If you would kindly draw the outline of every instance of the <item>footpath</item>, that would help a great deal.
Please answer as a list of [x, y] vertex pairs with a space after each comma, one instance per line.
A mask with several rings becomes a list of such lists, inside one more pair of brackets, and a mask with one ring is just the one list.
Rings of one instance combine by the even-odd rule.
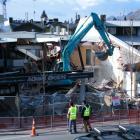
[[[30, 135], [32, 132], [32, 125], [31, 128], [27, 129], [0, 129], [0, 136], [3, 135]], [[36, 127], [36, 133], [39, 135], [45, 133], [50, 134], [58, 132], [67, 132], [68, 134], [67, 130], [68, 130], [67, 126], [61, 126], [57, 127], [53, 127], [39, 128]], [[84, 133], [84, 129], [83, 124], [77, 124], [77, 131], [80, 133]], [[109, 125], [109, 124], [97, 123], [97, 124], [95, 123], [90, 124], [93, 126], [91, 127], [96, 127], [101, 126], [101, 127]], [[114, 123], [114, 126], [116, 126], [118, 125]], [[110, 126], [111, 124], [112, 126], [112, 122], [110, 122]]]
[[[0, 136], [3, 135], [31, 135], [32, 131], [32, 125], [30, 128], [26, 129], [0, 129]], [[35, 130], [36, 128], [36, 133], [39, 135], [45, 133], [50, 134], [58, 132], [64, 132], [68, 133], [67, 130], [68, 129], [66, 125], [62, 126], [49, 127], [43, 128], [37, 128], [36, 126]], [[128, 124], [128, 121], [124, 119], [125, 120], [115, 121], [99, 122], [101, 123], [97, 122], [91, 123], [92, 128], [95, 127], [104, 127], [111, 126], [116, 127], [121, 124]], [[77, 124], [77, 131], [81, 133], [85, 133], [84, 132], [83, 124], [81, 123], [79, 124]]]

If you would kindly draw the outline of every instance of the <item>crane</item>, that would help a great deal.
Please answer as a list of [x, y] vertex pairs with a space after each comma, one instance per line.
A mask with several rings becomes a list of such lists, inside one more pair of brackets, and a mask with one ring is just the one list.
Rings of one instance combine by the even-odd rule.
[[7, 0], [1, 0], [0, 2], [2, 3], [2, 7], [4, 19], [7, 19], [7, 17], [6, 4]]
[[[108, 35], [102, 22], [96, 13], [91, 13], [91, 14], [85, 22], [85, 23], [81, 25], [81, 26], [71, 37], [68, 43], [64, 48], [62, 52], [62, 59], [63, 67], [63, 71], [69, 71], [71, 70], [70, 65], [70, 57], [74, 50], [83, 38], [94, 25], [96, 29], [97, 30], [104, 41], [106, 45], [105, 48], [107, 50], [99, 52], [95, 52], [96, 56], [102, 61], [106, 60], [109, 57], [107, 56], [111, 56], [113, 55], [114, 47], [111, 43], [111, 42]], [[84, 26], [89, 18], [91, 18], [90, 22], [85, 26]]]

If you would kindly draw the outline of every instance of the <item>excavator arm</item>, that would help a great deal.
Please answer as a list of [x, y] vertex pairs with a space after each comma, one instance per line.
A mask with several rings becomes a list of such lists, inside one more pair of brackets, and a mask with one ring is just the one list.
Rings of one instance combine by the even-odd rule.
[[[83, 38], [94, 25], [96, 29], [97, 30], [104, 41], [106, 45], [105, 47], [106, 51], [100, 52], [95, 52], [96, 56], [101, 60], [106, 60], [108, 56], [112, 56], [113, 54], [114, 46], [112, 46], [112, 45], [109, 38], [104, 26], [100, 19], [96, 13], [91, 13], [91, 14], [87, 19], [83, 25], [73, 34], [69, 40], [68, 44], [64, 47], [62, 54], [63, 67], [63, 71], [69, 71], [71, 70], [70, 65], [70, 57], [74, 50]], [[87, 24], [86, 26], [84, 25]]]

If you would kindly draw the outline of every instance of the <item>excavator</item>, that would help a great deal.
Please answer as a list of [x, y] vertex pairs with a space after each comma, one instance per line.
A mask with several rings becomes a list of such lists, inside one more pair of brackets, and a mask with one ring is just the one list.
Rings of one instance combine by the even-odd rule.
[[[95, 27], [95, 28], [99, 33], [105, 44], [104, 47], [104, 49], [99, 51], [95, 52], [95, 54], [99, 60], [104, 61], [109, 57], [107, 56], [111, 56], [113, 55], [114, 47], [111, 42], [109, 37], [108, 33], [107, 33], [103, 23], [100, 19], [96, 13], [91, 13], [91, 14], [86, 20], [79, 28], [70, 38], [67, 44], [62, 51], [62, 56], [61, 60], [63, 60], [54, 66], [57, 68], [53, 68], [56, 70], [54, 71], [71, 72], [73, 71], [71, 67], [70, 57], [72, 53], [73, 53], [75, 48], [79, 46], [78, 45], [84, 37], [94, 25]], [[59, 85], [67, 85], [72, 83], [72, 81], [68, 79], [67, 80], [63, 80], [55, 81], [50, 82], [50, 85], [54, 85], [52, 84]], [[79, 74], [79, 79], [85, 73], [80, 71], [76, 73]], [[88, 78], [90, 77], [86, 77], [84, 78]]]
[[107, 33], [103, 23], [100, 19], [96, 13], [91, 13], [91, 14], [81, 26], [71, 37], [69, 41], [65, 47], [64, 48], [62, 54], [62, 61], [63, 65], [61, 63], [61, 67], [62, 65], [63, 67], [63, 71], [70, 71], [71, 69], [70, 61], [70, 57], [74, 50], [80, 42], [93, 26], [95, 26], [96, 29], [99, 33], [103, 40], [106, 45], [104, 47], [104, 51], [101, 51], [95, 52], [95, 54], [99, 60], [103, 61], [107, 59], [109, 55], [110, 56], [112, 56], [113, 55], [114, 47], [111, 42], [109, 38], [109, 37], [108, 33]]
[[99, 33], [101, 37], [106, 45], [102, 48], [104, 48], [104, 50], [96, 52], [95, 53], [98, 59], [102, 61], [106, 60], [108, 57], [113, 55], [114, 47], [111, 42], [104, 26], [104, 25], [96, 13], [91, 13], [91, 14], [81, 26], [78, 30], [75, 31], [75, 32], [70, 38], [67, 44], [63, 49], [61, 54], [61, 58], [62, 60], [60, 63], [56, 64], [56, 68], [58, 68], [53, 70], [55, 71], [48, 72], [46, 71], [42, 73], [37, 73], [23, 74], [19, 73], [19, 72], [13, 75], [14, 74], [11, 74], [5, 77], [4, 74], [0, 75], [1, 82], [0, 83], [9, 83], [14, 81], [15, 83], [24, 82], [41, 82], [43, 76], [43, 80], [45, 84], [46, 82], [48, 86], [50, 86], [59, 85], [57, 86], [71, 84], [72, 82], [70, 81], [74, 80], [73, 81], [80, 78], [88, 78], [93, 77], [93, 72], [79, 71], [73, 71], [73, 69], [71, 67], [70, 57], [74, 50], [78, 45], [84, 37], [94, 25], [96, 29]]

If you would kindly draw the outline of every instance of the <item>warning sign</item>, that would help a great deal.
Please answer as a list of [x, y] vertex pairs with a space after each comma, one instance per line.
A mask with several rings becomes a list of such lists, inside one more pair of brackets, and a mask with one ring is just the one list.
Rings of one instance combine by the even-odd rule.
[[118, 96], [114, 96], [113, 98], [112, 96], [112, 100], [113, 106], [119, 106], [120, 104], [120, 98]]

